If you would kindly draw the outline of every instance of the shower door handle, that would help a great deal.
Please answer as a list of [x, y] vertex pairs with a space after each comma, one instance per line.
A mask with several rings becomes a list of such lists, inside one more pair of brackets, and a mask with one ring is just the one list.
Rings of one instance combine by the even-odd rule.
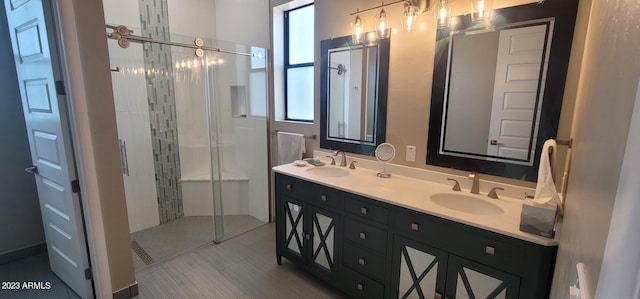
[[129, 172], [128, 161], [126, 146], [126, 141], [121, 139], [119, 140], [120, 144], [121, 164], [123, 174], [129, 176]]

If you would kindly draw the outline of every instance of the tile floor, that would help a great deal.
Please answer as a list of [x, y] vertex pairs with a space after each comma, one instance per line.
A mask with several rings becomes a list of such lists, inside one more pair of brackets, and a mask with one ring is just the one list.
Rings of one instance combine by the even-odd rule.
[[[137, 271], [143, 269], [154, 262], [162, 261], [185, 252], [213, 242], [213, 217], [209, 216], [188, 216], [170, 222], [137, 232], [131, 233], [132, 243], [135, 239], [136, 245], [136, 250], [132, 248], [134, 260], [134, 266]], [[256, 218], [248, 215], [225, 215], [224, 220], [225, 236], [231, 237], [265, 224]]]
[[140, 294], [137, 298], [263, 298], [267, 299], [286, 298], [347, 298], [340, 291], [316, 279], [284, 258], [281, 266], [277, 265], [275, 253], [275, 224], [269, 224], [219, 244], [206, 246], [149, 267], [136, 273]]
[[[294, 298], [347, 298], [340, 291], [316, 279], [284, 258], [281, 266], [277, 265], [275, 253], [275, 224], [267, 224], [219, 244], [210, 244], [149, 266], [136, 273], [140, 293], [136, 298], [224, 298], [240, 299], [249, 298], [279, 299]], [[0, 266], [0, 281], [15, 280], [52, 281], [52, 289], [47, 291], [0, 291], [0, 298], [53, 298], [58, 299], [79, 298], [50, 271], [46, 254], [39, 255]]]

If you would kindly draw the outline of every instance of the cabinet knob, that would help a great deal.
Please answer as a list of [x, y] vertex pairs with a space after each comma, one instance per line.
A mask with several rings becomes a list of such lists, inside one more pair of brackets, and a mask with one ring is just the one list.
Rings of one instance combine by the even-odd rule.
[[361, 257], [358, 259], [358, 264], [361, 265], [365, 265], [365, 259]]
[[366, 215], [368, 212], [368, 208], [364, 207], [362, 207], [361, 210], [361, 214]]
[[360, 232], [359, 234], [359, 238], [363, 240], [365, 240], [367, 236], [365, 232]]
[[495, 248], [492, 246], [486, 246], [485, 249], [485, 253], [486, 253], [490, 255], [494, 255], [495, 253]]
[[293, 189], [293, 185], [291, 184], [287, 184], [286, 186], [287, 190], [289, 190]]
[[312, 239], [311, 238], [311, 234], [307, 233], [305, 233], [305, 238], [308, 240]]
[[357, 283], [357, 288], [359, 291], [363, 291], [364, 289], [364, 285], [361, 283]]
[[321, 201], [326, 201], [327, 200], [327, 196], [325, 195], [321, 195]]
[[411, 230], [416, 231], [420, 230], [419, 229], [419, 224], [417, 223], [412, 223], [411, 226]]

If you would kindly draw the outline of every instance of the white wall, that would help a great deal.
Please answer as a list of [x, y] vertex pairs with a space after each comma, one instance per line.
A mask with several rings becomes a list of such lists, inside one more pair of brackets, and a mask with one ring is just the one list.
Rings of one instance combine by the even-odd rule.
[[269, 1], [261, 0], [215, 0], [216, 10], [214, 19], [216, 23], [216, 39], [226, 41], [265, 48], [269, 48], [270, 43], [269, 20], [269, 9], [270, 11]]
[[630, 129], [628, 136], [626, 149], [610, 226], [603, 259], [603, 264], [598, 282], [596, 298], [640, 298], [640, 293], [640, 235], [637, 230], [640, 225], [640, 200], [640, 186], [637, 182], [636, 172], [640, 167], [640, 83], [639, 81]]
[[216, 17], [215, 19], [217, 0], [167, 0], [169, 17], [169, 26], [171, 35], [181, 35], [190, 37], [215, 38], [216, 30]]
[[0, 7], [0, 70], [0, 89], [3, 95], [0, 101], [0, 159], [0, 188], [1, 192], [0, 203], [0, 255], [28, 247], [44, 243], [45, 241], [42, 221], [34, 176], [22, 170], [32, 164], [25, 122], [23, 114], [19, 89], [5, 12], [5, 7], [2, 3]]
[[[575, 264], [579, 262], [585, 263], [590, 285], [597, 286], [600, 276], [606, 281], [610, 278], [600, 275], [605, 249], [615, 250], [618, 243], [608, 244], [608, 234], [613, 229], [619, 229], [610, 226], [616, 198], [622, 199], [622, 208], [627, 204], [627, 178], [637, 184], [637, 179], [621, 177], [626, 174], [622, 164], [634, 161], [634, 155], [625, 156], [640, 73], [640, 61], [637, 57], [640, 46], [638, 20], [640, 16], [640, 8], [636, 0], [605, 1], [588, 2], [591, 9], [578, 92], [578, 100], [575, 112], [572, 135], [574, 139], [573, 154], [567, 192], [565, 215], [562, 229], [551, 298], [568, 298], [568, 286], [574, 283], [577, 277]], [[613, 296], [609, 293], [599, 298], [632, 298]], [[624, 256], [631, 264], [637, 256], [637, 252], [631, 257]], [[619, 221], [629, 220], [624, 217], [613, 222], [618, 226]], [[612, 286], [604, 281], [602, 286]], [[605, 267], [605, 274], [612, 270]], [[613, 235], [611, 241], [620, 237]]]

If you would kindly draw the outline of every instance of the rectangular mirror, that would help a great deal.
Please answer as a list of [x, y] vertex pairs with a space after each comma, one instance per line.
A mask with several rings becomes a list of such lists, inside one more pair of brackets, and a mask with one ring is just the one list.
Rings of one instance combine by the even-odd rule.
[[365, 46], [352, 49], [348, 47], [329, 50], [328, 72], [329, 76], [328, 89], [329, 98], [328, 102], [328, 139], [339, 141], [352, 141], [375, 144], [375, 117], [376, 93], [378, 66], [378, 46]]
[[534, 156], [545, 84], [554, 20], [547, 19], [518, 23], [512, 23], [490, 29], [468, 30], [452, 33], [449, 42], [448, 66], [446, 79], [441, 140], [439, 154], [481, 159], [524, 165], [533, 165]]
[[351, 36], [321, 40], [321, 126], [320, 146], [324, 148], [368, 155], [372, 155], [377, 145], [384, 142], [385, 136], [387, 90], [389, 57], [389, 39], [378, 40], [374, 39], [367, 40], [362, 44], [353, 44]]
[[493, 10], [490, 26], [474, 23], [470, 15], [452, 17], [451, 27], [439, 28], [437, 33], [427, 149], [427, 164], [530, 181], [536, 181], [542, 144], [548, 139], [556, 139], [577, 12], [578, 0], [547, 1]]

